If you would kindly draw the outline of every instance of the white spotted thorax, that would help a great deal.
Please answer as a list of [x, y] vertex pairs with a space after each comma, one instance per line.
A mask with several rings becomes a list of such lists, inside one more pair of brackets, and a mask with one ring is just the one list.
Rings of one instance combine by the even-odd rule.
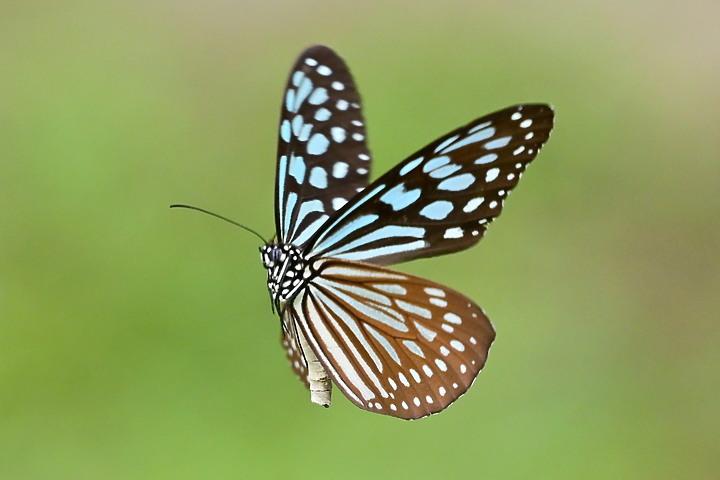
[[[543, 104], [516, 105], [477, 119], [433, 141], [371, 183], [369, 177], [371, 160], [359, 94], [345, 62], [326, 46], [315, 46], [303, 51], [292, 69], [283, 95], [278, 140], [275, 204], [276, 240], [260, 248], [272, 302], [283, 322], [282, 343], [293, 369], [307, 387], [314, 403], [330, 406], [332, 382], [360, 409], [410, 420], [440, 412], [468, 390], [485, 363], [496, 333], [486, 315], [472, 300], [445, 286], [389, 269], [387, 265], [459, 251], [475, 245], [503, 208], [507, 197], [549, 136], [553, 122], [553, 108]], [[491, 281], [492, 276], [483, 273], [481, 280]]]
[[294, 296], [297, 292], [307, 281], [310, 276], [310, 271], [302, 257], [300, 249], [288, 244], [282, 245], [275, 243], [269, 243], [260, 248], [261, 258], [265, 267], [268, 271], [267, 285], [273, 304], [280, 310], [286, 301]]

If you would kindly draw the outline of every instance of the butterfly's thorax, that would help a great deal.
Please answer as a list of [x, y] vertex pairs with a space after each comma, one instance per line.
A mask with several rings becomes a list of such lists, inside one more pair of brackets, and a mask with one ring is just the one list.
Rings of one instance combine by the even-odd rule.
[[267, 286], [274, 305], [279, 306], [295, 296], [300, 289], [306, 284], [310, 275], [310, 271], [300, 249], [290, 244], [269, 243], [260, 248], [261, 256], [264, 266], [268, 271]]

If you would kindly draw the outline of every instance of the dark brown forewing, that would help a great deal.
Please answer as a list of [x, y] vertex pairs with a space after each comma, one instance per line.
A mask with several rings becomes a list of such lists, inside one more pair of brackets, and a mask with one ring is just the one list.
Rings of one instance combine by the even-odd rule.
[[295, 318], [327, 372], [345, 395], [359, 407], [370, 411], [406, 419], [416, 419], [441, 411], [467, 390], [484, 365], [495, 333], [483, 311], [468, 298], [448, 288], [417, 277], [362, 263], [337, 260], [320, 260], [313, 266], [320, 274], [312, 280], [308, 289], [292, 305]]
[[351, 75], [343, 60], [327, 47], [315, 45], [302, 53], [291, 70], [283, 98], [280, 121], [276, 183], [276, 225], [279, 241], [301, 247], [327, 218], [367, 185], [371, 158], [366, 143], [366, 135], [359, 95]]
[[477, 243], [492, 220], [500, 214], [506, 197], [517, 184], [522, 174], [548, 138], [553, 124], [553, 111], [548, 105], [528, 104], [508, 108], [476, 120], [438, 139], [408, 158], [374, 182], [329, 220], [309, 245], [311, 256], [339, 258], [385, 265], [462, 250]]

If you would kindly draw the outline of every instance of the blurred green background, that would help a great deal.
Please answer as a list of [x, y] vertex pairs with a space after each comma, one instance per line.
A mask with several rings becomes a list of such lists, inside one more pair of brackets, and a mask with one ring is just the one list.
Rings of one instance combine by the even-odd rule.
[[[0, 2], [0, 479], [454, 478], [713, 479], [720, 477], [719, 226], [720, 78], [719, 3], [707, 1], [481, 2], [194, 1], [58, 2]], [[412, 423], [360, 411], [337, 393], [329, 411], [313, 405], [290, 369], [279, 343], [279, 322], [271, 313], [256, 238], [196, 213], [168, 210], [170, 203], [183, 202], [210, 208], [271, 235], [276, 123], [284, 82], [297, 53], [314, 42], [328, 44], [348, 61], [363, 95], [376, 176], [434, 138], [478, 116], [520, 102], [551, 102], [557, 109], [555, 133], [478, 249], [398, 267], [456, 288], [483, 305], [499, 332], [486, 369], [469, 393], [444, 413]]]

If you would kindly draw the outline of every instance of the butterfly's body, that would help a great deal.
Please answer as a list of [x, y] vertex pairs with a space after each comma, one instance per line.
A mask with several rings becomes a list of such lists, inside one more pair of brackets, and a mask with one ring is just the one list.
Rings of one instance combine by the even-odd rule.
[[469, 388], [485, 363], [495, 332], [486, 315], [473, 301], [447, 287], [384, 267], [391, 264], [463, 250], [479, 242], [491, 221], [501, 213], [505, 199], [548, 138], [554, 117], [551, 107], [537, 103], [514, 106], [477, 119], [432, 142], [370, 184], [369, 179], [370, 158], [359, 95], [345, 63], [328, 47], [314, 46], [301, 53], [291, 72], [283, 98], [279, 133], [275, 208], [276, 240], [261, 247], [261, 257], [268, 274], [267, 284], [272, 302], [282, 321], [282, 342], [294, 371], [310, 390], [313, 403], [330, 406], [331, 379], [350, 400], [362, 409], [406, 419], [420, 418], [443, 410]]

